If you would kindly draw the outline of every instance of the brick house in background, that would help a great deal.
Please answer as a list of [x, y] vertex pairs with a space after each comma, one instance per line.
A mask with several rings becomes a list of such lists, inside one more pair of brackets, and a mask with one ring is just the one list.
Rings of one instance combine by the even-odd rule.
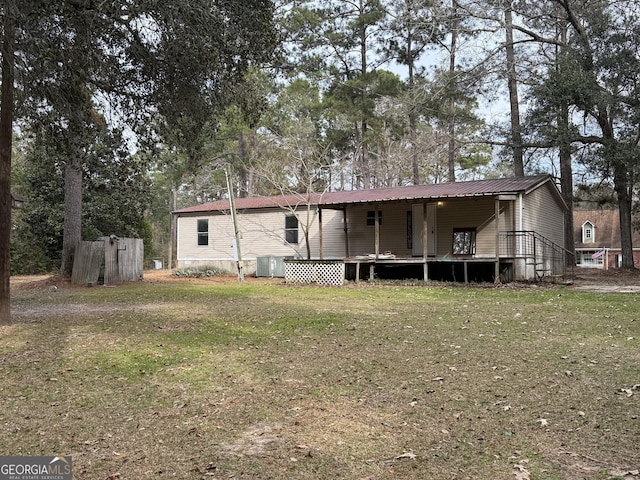
[[[617, 210], [585, 210], [573, 212], [574, 224], [574, 236], [576, 255], [576, 263], [578, 267], [586, 267], [604, 269], [619, 268], [622, 263], [622, 258], [619, 215]], [[634, 263], [636, 268], [640, 267], [640, 232], [633, 228], [632, 238], [634, 257]]]

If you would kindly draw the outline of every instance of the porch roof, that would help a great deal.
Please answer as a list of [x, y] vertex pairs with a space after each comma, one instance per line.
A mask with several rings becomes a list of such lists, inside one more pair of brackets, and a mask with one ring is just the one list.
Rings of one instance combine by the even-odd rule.
[[[266, 197], [257, 197], [239, 198], [235, 200], [237, 210], [243, 210], [285, 207], [289, 208], [299, 205], [316, 205], [328, 208], [337, 208], [352, 204], [394, 202], [402, 201], [435, 200], [450, 198], [478, 197], [527, 193], [553, 179], [549, 174], [535, 176], [506, 178], [399, 187], [376, 189], [344, 191], [304, 194], [294, 194]], [[172, 213], [179, 214], [193, 214], [229, 210], [229, 202], [226, 198], [215, 202], [206, 203], [178, 210]]]

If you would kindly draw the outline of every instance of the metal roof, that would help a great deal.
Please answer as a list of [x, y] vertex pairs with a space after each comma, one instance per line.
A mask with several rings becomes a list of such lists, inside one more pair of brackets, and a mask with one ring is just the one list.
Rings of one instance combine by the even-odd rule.
[[[253, 197], [236, 199], [236, 210], [242, 210], [287, 207], [310, 204], [332, 208], [361, 203], [374, 203], [417, 200], [475, 197], [527, 193], [553, 179], [549, 174], [534, 176], [493, 179], [425, 185], [359, 190], [306, 194], [285, 195], [268, 197]], [[229, 211], [229, 201], [225, 199], [178, 210], [173, 213], [182, 214], [222, 211]], [[559, 193], [553, 183], [554, 188], [560, 197]]]

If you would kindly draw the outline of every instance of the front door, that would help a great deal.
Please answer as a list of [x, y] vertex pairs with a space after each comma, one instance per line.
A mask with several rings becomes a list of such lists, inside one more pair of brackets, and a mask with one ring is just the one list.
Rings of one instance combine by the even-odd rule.
[[436, 204], [432, 203], [428, 203], [427, 206], [427, 255], [430, 257], [435, 257], [437, 253], [436, 244]]
[[[413, 241], [412, 252], [412, 256], [423, 256], [424, 252], [423, 245], [423, 204], [414, 204], [412, 207], [412, 237]], [[428, 203], [426, 212], [427, 218], [427, 256], [436, 257], [436, 204], [432, 203]]]

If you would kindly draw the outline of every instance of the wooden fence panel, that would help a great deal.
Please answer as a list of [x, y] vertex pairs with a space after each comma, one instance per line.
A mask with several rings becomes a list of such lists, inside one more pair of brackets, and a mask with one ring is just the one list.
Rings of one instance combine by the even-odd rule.
[[105, 248], [104, 251], [104, 285], [112, 285], [120, 283], [120, 280], [118, 268], [118, 250], [119, 238], [103, 237], [101, 239], [104, 243]]
[[80, 285], [96, 285], [99, 280], [100, 272], [104, 256], [104, 242], [100, 241], [90, 242], [92, 241], [81, 241], [75, 249], [74, 261], [72, 273], [72, 283]]
[[132, 238], [121, 238], [118, 252], [119, 256], [118, 269], [120, 280], [121, 282], [130, 281], [140, 281], [143, 277], [144, 244], [142, 239]]
[[137, 281], [143, 279], [143, 269], [144, 251], [143, 240], [134, 238], [101, 237], [105, 247], [105, 254], [104, 285], [111, 285], [129, 281]]

